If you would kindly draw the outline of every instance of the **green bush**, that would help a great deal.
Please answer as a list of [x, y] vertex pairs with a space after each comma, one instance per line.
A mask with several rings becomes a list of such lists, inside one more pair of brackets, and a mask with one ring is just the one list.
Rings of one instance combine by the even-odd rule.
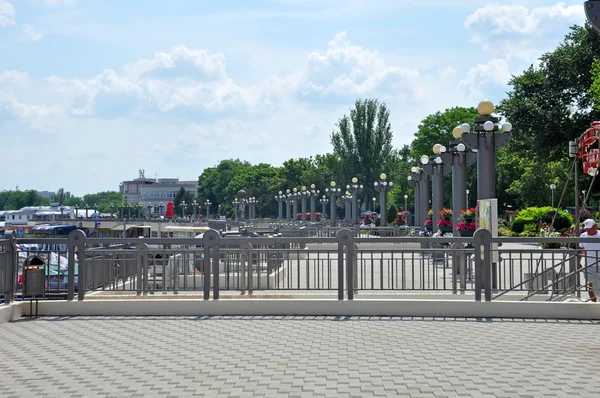
[[[551, 224], [555, 211], [549, 206], [544, 207], [531, 207], [521, 210], [513, 222], [511, 229], [512, 232], [529, 236], [534, 231], [536, 237], [540, 224]], [[562, 230], [570, 227], [573, 223], [573, 219], [572, 215], [563, 210], [556, 210], [559, 211], [554, 220], [553, 227], [556, 230]]]

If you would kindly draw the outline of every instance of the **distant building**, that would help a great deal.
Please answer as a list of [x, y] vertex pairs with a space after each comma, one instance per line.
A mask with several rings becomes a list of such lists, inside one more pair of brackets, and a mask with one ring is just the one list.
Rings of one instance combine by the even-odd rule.
[[152, 212], [156, 214], [160, 212], [164, 214], [166, 203], [174, 200], [176, 195], [182, 187], [189, 192], [195, 197], [197, 195], [198, 181], [181, 181], [177, 178], [146, 178], [144, 175], [144, 170], [139, 170], [139, 177], [133, 180], [126, 181], [122, 181], [120, 185], [120, 191], [123, 196], [123, 202], [135, 204], [140, 203], [145, 210], [150, 207]]
[[52, 200], [54, 198], [55, 194], [55, 192], [47, 191], [37, 191], [37, 192], [41, 197]]
[[74, 220], [75, 218], [75, 211], [72, 207], [64, 206], [58, 206], [58, 204], [54, 204], [50, 206], [30, 206], [24, 207], [18, 210], [1, 211], [0, 214], [4, 216], [6, 226], [14, 226], [18, 225], [25, 226], [31, 221], [53, 221], [67, 218]]

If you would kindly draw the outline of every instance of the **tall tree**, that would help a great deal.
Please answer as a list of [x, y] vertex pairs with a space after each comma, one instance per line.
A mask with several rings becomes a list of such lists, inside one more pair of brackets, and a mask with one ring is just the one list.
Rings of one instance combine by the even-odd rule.
[[343, 179], [338, 186], [344, 186], [350, 182], [351, 178], [356, 177], [364, 188], [363, 195], [364, 203], [368, 203], [375, 193], [373, 185], [381, 172], [386, 170], [387, 163], [392, 153], [392, 139], [393, 135], [389, 118], [390, 113], [385, 103], [380, 103], [374, 99], [358, 99], [351, 110], [349, 116], [345, 115], [338, 121], [337, 130], [333, 131], [331, 138], [334, 152], [340, 159], [342, 167], [342, 173], [339, 177]]
[[[594, 76], [599, 73], [594, 68], [594, 63], [600, 56], [600, 35], [588, 23], [583, 26], [573, 26], [565, 38], [555, 50], [542, 56], [538, 67], [531, 66], [521, 74], [513, 77], [509, 83], [513, 87], [506, 98], [499, 103], [498, 110], [505, 118], [513, 124], [513, 138], [505, 148], [498, 153], [499, 175], [503, 173], [512, 177], [500, 182], [503, 189], [498, 191], [507, 193], [506, 201], [516, 204], [531, 204], [532, 200], [531, 194], [542, 187], [542, 191], [550, 195], [549, 185], [553, 182], [560, 186], [558, 182], [565, 182], [564, 170], [570, 170], [567, 154], [568, 141], [576, 139], [589, 127], [591, 122], [600, 119], [600, 112], [593, 107], [595, 96]], [[580, 182], [581, 186], [587, 186], [590, 182], [588, 177], [582, 176]], [[596, 183], [591, 192], [598, 192], [600, 180], [596, 179]], [[568, 204], [573, 205], [574, 194], [570, 192]], [[562, 167], [547, 167], [557, 161]], [[515, 155], [521, 159], [514, 159]]]

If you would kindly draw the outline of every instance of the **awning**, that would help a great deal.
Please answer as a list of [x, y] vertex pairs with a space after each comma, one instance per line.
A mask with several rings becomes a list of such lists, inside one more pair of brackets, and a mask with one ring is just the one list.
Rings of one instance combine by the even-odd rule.
[[111, 231], [123, 231], [124, 229], [124, 225], [125, 225], [125, 230], [128, 230], [134, 228], [149, 229], [152, 227], [148, 225], [140, 225], [126, 224], [120, 224], [122, 225], [118, 225], [112, 228]]
[[130, 225], [124, 224], [126, 225], [120, 224], [122, 225], [118, 225], [112, 228], [111, 231], [119, 231], [128, 230], [135, 226], [134, 225]]

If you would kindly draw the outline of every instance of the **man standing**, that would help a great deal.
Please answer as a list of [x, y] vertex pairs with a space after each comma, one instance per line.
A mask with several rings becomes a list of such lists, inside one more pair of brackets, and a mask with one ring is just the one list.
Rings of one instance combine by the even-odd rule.
[[[580, 242], [580, 254], [584, 257], [585, 273], [589, 288], [590, 301], [596, 302], [598, 297], [600, 297], [600, 242], [591, 243], [584, 242]], [[582, 238], [600, 238], [600, 233], [597, 229], [596, 221], [592, 219], [586, 219], [582, 224], [584, 231], [580, 236]]]

